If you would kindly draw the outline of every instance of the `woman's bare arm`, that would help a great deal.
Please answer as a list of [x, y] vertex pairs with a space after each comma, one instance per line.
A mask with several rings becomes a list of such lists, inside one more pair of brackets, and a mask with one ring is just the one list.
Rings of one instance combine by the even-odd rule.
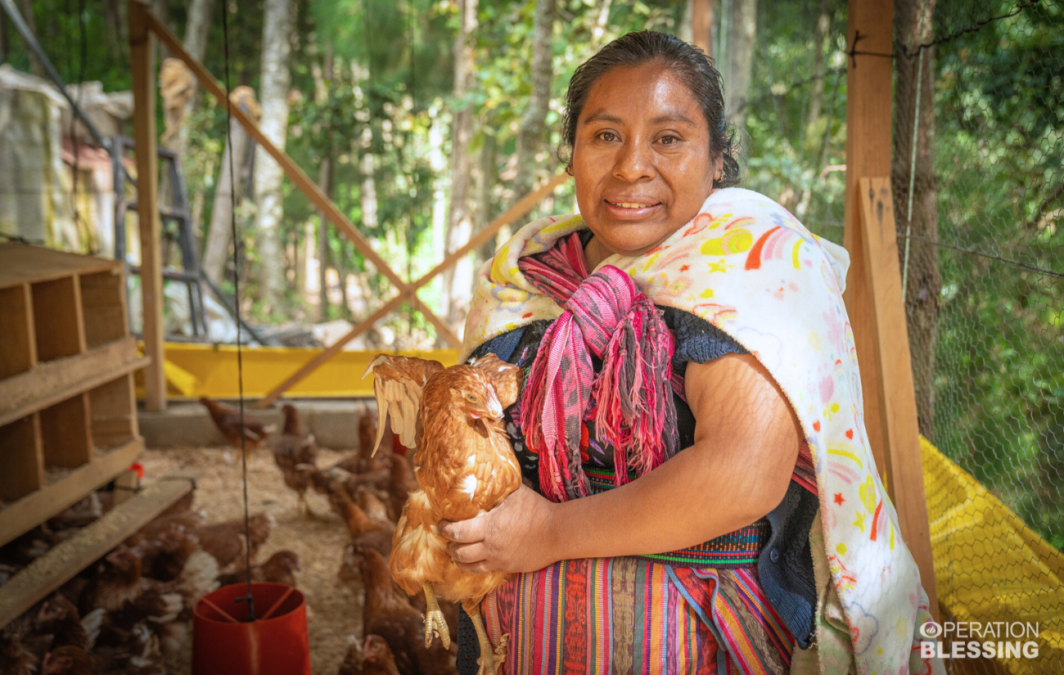
[[524, 487], [491, 512], [465, 522], [441, 524], [441, 532], [454, 542], [451, 555], [470, 571], [500, 570], [518, 572], [537, 570], [558, 560], [658, 553], [688, 547], [727, 533], [754, 522], [776, 507], [785, 495], [799, 450], [800, 427], [783, 393], [757, 359], [748, 355], [729, 355], [704, 364], [689, 364], [686, 375], [686, 396], [696, 420], [695, 444], [639, 480], [602, 494], [556, 505]]

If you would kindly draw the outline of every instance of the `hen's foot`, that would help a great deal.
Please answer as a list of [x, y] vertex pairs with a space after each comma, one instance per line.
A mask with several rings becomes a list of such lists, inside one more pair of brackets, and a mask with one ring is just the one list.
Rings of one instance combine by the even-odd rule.
[[430, 583], [424, 583], [423, 588], [426, 599], [425, 626], [425, 644], [426, 648], [430, 647], [434, 637], [439, 637], [445, 648], [449, 649], [451, 642], [448, 626], [439, 605], [434, 591]]
[[500, 675], [501, 669], [506, 659], [507, 651], [508, 634], [504, 634], [501, 638], [498, 646], [493, 649], [489, 641], [485, 639], [481, 645], [480, 651], [481, 655], [477, 661], [479, 666], [478, 675]]

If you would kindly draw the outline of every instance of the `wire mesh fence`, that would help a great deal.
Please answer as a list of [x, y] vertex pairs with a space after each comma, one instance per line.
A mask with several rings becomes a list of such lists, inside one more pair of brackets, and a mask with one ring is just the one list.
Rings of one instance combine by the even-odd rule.
[[[1064, 673], [1062, 633], [1064, 549], [1064, 236], [1064, 5], [1043, 1], [895, 0], [895, 39], [894, 70], [892, 185], [920, 431], [938, 449], [925, 449], [925, 473], [939, 598], [945, 620], [1026, 622], [1040, 632], [1038, 657], [949, 660], [948, 670], [959, 673]], [[743, 114], [747, 186], [768, 193], [792, 210], [816, 233], [841, 244], [843, 231], [845, 115], [846, 6], [812, 0], [786, 9], [761, 7], [753, 83]], [[829, 29], [821, 40], [817, 23], [826, 20]]]

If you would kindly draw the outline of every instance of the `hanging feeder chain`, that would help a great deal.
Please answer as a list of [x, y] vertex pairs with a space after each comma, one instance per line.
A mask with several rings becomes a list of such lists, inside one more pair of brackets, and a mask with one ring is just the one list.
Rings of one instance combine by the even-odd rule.
[[[240, 310], [240, 284], [238, 242], [235, 212], [235, 190], [230, 190], [230, 226], [233, 244], [234, 284], [234, 307], [237, 320], [237, 351], [239, 414], [241, 433], [242, 478], [245, 539], [246, 596], [235, 598], [235, 602], [246, 602], [248, 607], [247, 622], [255, 622], [254, 598], [252, 593], [251, 546], [248, 489], [246, 436], [244, 432], [245, 424], [245, 407], [242, 368], [242, 350]], [[228, 32], [228, 5], [222, 2], [222, 19], [227, 123], [226, 128], [230, 177], [235, 176], [232, 139], [231, 114], [230, 64]]]

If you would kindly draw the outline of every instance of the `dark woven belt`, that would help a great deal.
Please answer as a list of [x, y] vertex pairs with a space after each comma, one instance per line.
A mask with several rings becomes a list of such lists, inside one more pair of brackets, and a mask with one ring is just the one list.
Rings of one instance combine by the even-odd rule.
[[[769, 539], [770, 527], [767, 519], [763, 518], [750, 525], [695, 546], [679, 550], [658, 554], [633, 556], [655, 562], [685, 567], [709, 567], [722, 569], [755, 568], [761, 551]], [[613, 471], [596, 467], [589, 467], [585, 465], [584, 470], [589, 480], [592, 492], [596, 494], [615, 488]]]

